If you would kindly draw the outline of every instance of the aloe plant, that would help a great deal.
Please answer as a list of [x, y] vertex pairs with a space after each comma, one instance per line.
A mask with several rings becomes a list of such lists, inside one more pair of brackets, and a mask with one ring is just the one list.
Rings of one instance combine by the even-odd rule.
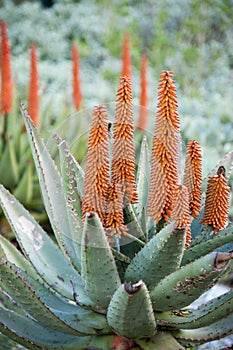
[[[22, 253], [0, 235], [0, 331], [29, 349], [97, 349], [101, 350], [118, 349], [184, 349], [232, 334], [233, 308], [233, 294], [232, 290], [195, 308], [191, 304], [213, 286], [229, 268], [233, 253], [217, 251], [233, 240], [233, 227], [226, 224], [225, 209], [221, 220], [212, 221], [213, 212], [208, 210], [213, 207], [217, 218], [221, 217], [222, 203], [228, 208], [229, 190], [222, 168], [209, 180], [213, 186], [208, 192], [205, 209], [199, 208], [200, 174], [200, 150], [194, 141], [186, 157], [185, 185], [178, 182], [179, 119], [177, 112], [176, 96], [171, 72], [163, 72], [160, 79], [158, 111], [150, 165], [150, 158], [146, 138], [142, 143], [137, 175], [135, 175], [133, 140], [132, 96], [129, 78], [123, 76], [117, 95], [116, 116], [112, 134], [104, 105], [95, 107], [88, 145], [87, 163], [85, 173], [71, 153], [66, 141], [55, 135], [60, 157], [59, 169], [55, 164], [46, 146], [24, 107], [21, 106], [46, 210], [57, 242], [53, 241], [30, 214], [8, 190], [0, 185], [0, 203], [21, 248]], [[219, 182], [225, 191], [219, 191]]]

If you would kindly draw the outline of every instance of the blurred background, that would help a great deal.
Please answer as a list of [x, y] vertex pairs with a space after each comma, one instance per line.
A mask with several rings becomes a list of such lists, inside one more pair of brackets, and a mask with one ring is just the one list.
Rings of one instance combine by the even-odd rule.
[[232, 132], [233, 116], [232, 108], [233, 86], [233, 0], [146, 0], [142, 1], [104, 0], [47, 0], [39, 1], [1, 0], [0, 15], [8, 24], [8, 33], [11, 44], [13, 78], [19, 100], [26, 101], [29, 73], [29, 64], [30, 46], [32, 42], [36, 43], [38, 51], [38, 61], [40, 81], [40, 114], [44, 117], [49, 114], [56, 118], [60, 115], [72, 112], [72, 108], [65, 110], [72, 103], [71, 80], [71, 45], [77, 42], [80, 58], [80, 75], [83, 100], [83, 107], [92, 109], [93, 105], [114, 102], [121, 69], [121, 55], [123, 35], [127, 31], [130, 36], [133, 94], [134, 104], [139, 105], [140, 83], [140, 62], [142, 54], [146, 54], [148, 58], [148, 108], [151, 112], [148, 124], [149, 129], [153, 130], [156, 111], [157, 87], [160, 73], [162, 69], [173, 70], [177, 88], [181, 127], [184, 139], [194, 138], [200, 142], [203, 148], [204, 166], [204, 176], [214, 167], [220, 158], [232, 148], [233, 136]]

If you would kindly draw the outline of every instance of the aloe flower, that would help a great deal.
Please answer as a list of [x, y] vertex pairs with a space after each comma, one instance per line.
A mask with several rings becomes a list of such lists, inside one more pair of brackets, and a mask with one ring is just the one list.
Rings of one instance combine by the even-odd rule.
[[3, 19], [1, 22], [1, 111], [4, 116], [12, 111], [13, 93], [12, 73], [11, 70], [11, 50], [7, 32], [7, 25], [6, 23]]
[[30, 116], [33, 121], [35, 126], [38, 126], [39, 120], [39, 76], [37, 62], [37, 52], [36, 45], [32, 42], [31, 49], [31, 64], [30, 83], [29, 87], [28, 106], [28, 111]]
[[125, 32], [124, 35], [123, 39], [122, 54], [122, 69], [121, 76], [127, 76], [130, 80], [131, 78], [131, 62], [130, 43], [130, 36], [128, 32]]
[[87, 212], [95, 212], [99, 215], [100, 221], [104, 224], [105, 217], [107, 193], [109, 185], [109, 171], [108, 138], [108, 123], [106, 110], [104, 106], [98, 106], [94, 108], [93, 115], [93, 119], [88, 144], [88, 148], [86, 170], [86, 174], [85, 178], [82, 205], [83, 218], [84, 220]]
[[151, 177], [148, 202], [148, 213], [155, 221], [157, 224], [163, 217], [167, 222], [171, 216], [173, 204], [174, 191], [178, 183], [178, 152], [180, 123], [177, 108], [178, 108], [175, 84], [172, 79], [173, 73], [168, 71], [163, 71], [160, 77], [160, 82], [158, 87], [159, 91], [158, 96], [158, 107], [155, 130], [153, 141], [151, 167]]
[[82, 95], [80, 81], [80, 64], [79, 53], [78, 48], [76, 44], [73, 44], [72, 49], [72, 60], [73, 64], [72, 73], [73, 95], [72, 93], [73, 100], [76, 110], [80, 110], [82, 103]]
[[216, 233], [221, 229], [225, 227], [228, 215], [229, 208], [230, 190], [229, 186], [227, 184], [227, 180], [225, 177], [225, 168], [222, 166], [220, 166], [217, 172], [217, 175], [209, 176], [208, 181], [206, 195], [205, 207], [203, 217], [200, 224], [207, 225], [212, 225], [214, 229], [214, 233]]
[[197, 217], [199, 215], [201, 207], [201, 193], [202, 171], [202, 157], [201, 150], [200, 146], [198, 142], [194, 140], [190, 140], [187, 145], [184, 178], [184, 185], [187, 187], [189, 195], [189, 202], [190, 212], [193, 217]]
[[139, 117], [138, 121], [137, 126], [139, 130], [145, 130], [146, 128], [147, 123], [148, 119], [148, 111], [147, 107], [148, 102], [147, 85], [148, 84], [147, 79], [147, 67], [148, 63], [147, 56], [145, 55], [143, 55], [141, 59], [141, 85], [140, 102]]
[[113, 137], [114, 136], [112, 156], [112, 166], [111, 170], [112, 176], [112, 181], [121, 186], [123, 194], [124, 200], [127, 203], [136, 203], [138, 198], [136, 190], [135, 167], [134, 144], [134, 128], [133, 123], [132, 100], [132, 92], [131, 83], [128, 77], [125, 76], [120, 79], [120, 85], [117, 92], [116, 112], [115, 117]]

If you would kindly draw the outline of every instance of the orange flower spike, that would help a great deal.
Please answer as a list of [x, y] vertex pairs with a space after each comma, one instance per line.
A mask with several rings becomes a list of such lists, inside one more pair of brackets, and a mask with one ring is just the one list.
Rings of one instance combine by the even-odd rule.
[[189, 203], [191, 215], [194, 217], [198, 217], [201, 207], [201, 193], [202, 171], [202, 159], [201, 148], [198, 142], [194, 140], [190, 140], [187, 145], [186, 158], [185, 164], [184, 179], [184, 184], [187, 188], [189, 193]]
[[130, 80], [131, 78], [131, 63], [130, 44], [130, 36], [128, 32], [125, 32], [124, 35], [123, 39], [122, 54], [122, 69], [121, 76], [127, 76]]
[[38, 126], [39, 122], [39, 76], [37, 62], [38, 64], [37, 57], [37, 51], [36, 46], [33, 42], [31, 45], [31, 65], [30, 82], [29, 86], [28, 107], [28, 111], [31, 118], [34, 123], [35, 126]]
[[175, 221], [178, 229], [186, 229], [186, 248], [188, 248], [191, 238], [190, 224], [191, 224], [190, 220], [189, 199], [188, 189], [184, 186], [182, 185], [178, 185], [175, 191], [174, 196], [174, 205], [171, 217], [171, 219]]
[[138, 129], [141, 130], [145, 130], [146, 128], [148, 117], [147, 102], [148, 104], [147, 87], [147, 56], [143, 55], [141, 61], [141, 86], [140, 105], [139, 115], [138, 124]]
[[114, 126], [113, 136], [112, 165], [111, 171], [112, 175], [112, 181], [121, 186], [124, 197], [124, 201], [127, 203], [136, 203], [138, 198], [136, 190], [135, 169], [134, 140], [133, 142], [134, 132], [133, 122], [132, 101], [132, 92], [130, 80], [126, 77], [122, 77], [120, 80], [120, 85], [118, 89], [117, 95], [116, 112]]
[[3, 115], [7, 115], [5, 114], [12, 112], [13, 94], [13, 85], [12, 81], [11, 62], [11, 50], [7, 32], [7, 26], [6, 22], [2, 20], [1, 23], [1, 111]]
[[227, 181], [225, 177], [225, 168], [222, 166], [220, 166], [217, 172], [217, 175], [209, 176], [208, 180], [205, 205], [203, 217], [200, 224], [207, 225], [212, 225], [214, 229], [214, 234], [225, 227], [228, 216], [229, 206], [230, 193], [230, 189], [228, 185], [227, 186]]
[[156, 224], [163, 218], [168, 222], [172, 212], [174, 191], [178, 183], [178, 154], [179, 138], [180, 124], [177, 110], [178, 106], [177, 102], [176, 89], [172, 78], [173, 72], [163, 71], [160, 77], [158, 100], [158, 108], [156, 120], [155, 132], [153, 140], [151, 167], [150, 184], [148, 200], [148, 214], [155, 220]]
[[123, 197], [122, 192], [120, 186], [118, 186], [114, 183], [111, 183], [108, 190], [108, 197], [107, 204], [106, 217], [104, 225], [106, 232], [107, 236], [108, 236], [110, 241], [112, 241], [112, 235], [117, 235], [119, 239], [120, 237], [121, 239], [121, 234], [127, 234], [127, 228], [124, 224], [123, 219]]
[[80, 80], [80, 63], [79, 54], [78, 50], [77, 45], [73, 44], [72, 49], [72, 59], [73, 65], [72, 74], [73, 80], [72, 78], [73, 88], [73, 92], [72, 96], [73, 98], [73, 102], [75, 106], [76, 110], [80, 110], [82, 103], [82, 96]]
[[93, 115], [93, 119], [88, 144], [88, 148], [86, 168], [82, 205], [83, 219], [84, 219], [87, 212], [96, 212], [99, 216], [102, 224], [104, 224], [106, 208], [107, 193], [109, 185], [109, 166], [108, 143], [108, 123], [106, 110], [104, 106], [98, 106], [94, 108]]

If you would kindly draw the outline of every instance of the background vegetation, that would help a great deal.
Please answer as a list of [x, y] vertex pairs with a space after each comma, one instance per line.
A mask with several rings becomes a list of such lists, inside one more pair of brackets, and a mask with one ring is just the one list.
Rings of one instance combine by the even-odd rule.
[[41, 94], [41, 113], [44, 117], [50, 113], [56, 118], [68, 112], [64, 107], [71, 105], [71, 44], [76, 41], [80, 49], [81, 67], [81, 76], [84, 106], [92, 109], [93, 105], [114, 101], [121, 68], [121, 58], [122, 36], [126, 30], [130, 32], [132, 57], [134, 102], [137, 106], [139, 99], [139, 70], [141, 53], [147, 53], [149, 60], [149, 108], [152, 112], [149, 127], [153, 127], [156, 107], [157, 83], [161, 69], [173, 70], [178, 90], [179, 111], [185, 138], [193, 137], [199, 141], [204, 149], [204, 159], [209, 159], [204, 165], [205, 175], [231, 147], [232, 135], [231, 130], [232, 126], [233, 66], [233, 0], [158, 0], [132, 1], [114, 0], [84, 0], [80, 1], [66, 0], [53, 0], [54, 6], [45, 8], [40, 1], [23, 1], [1, 0], [0, 18], [7, 20], [13, 58], [13, 72], [19, 100], [26, 100], [29, 75], [29, 52], [31, 41], [38, 45]]

